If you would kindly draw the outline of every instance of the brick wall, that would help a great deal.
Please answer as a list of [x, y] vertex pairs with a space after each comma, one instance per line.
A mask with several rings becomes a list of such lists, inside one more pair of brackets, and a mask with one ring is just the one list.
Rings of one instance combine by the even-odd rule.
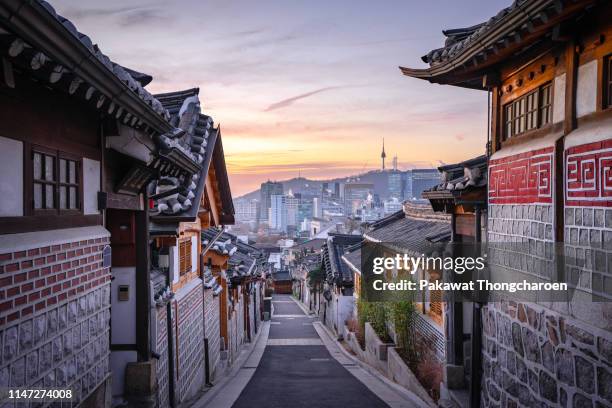
[[[36, 386], [73, 388], [78, 400], [83, 400], [101, 385], [109, 375], [110, 283], [110, 270], [102, 267], [102, 250], [110, 241], [107, 235], [88, 240], [86, 235], [68, 242], [58, 242], [20, 249], [0, 254], [0, 338], [1, 345], [0, 386]], [[14, 235], [4, 239], [18, 240]]]
[[191, 396], [192, 393], [200, 388], [203, 371], [203, 314], [202, 283], [200, 279], [194, 279], [191, 283], [181, 289], [184, 293], [177, 294], [177, 299], [175, 303], [176, 317], [177, 322], [176, 327], [177, 348], [176, 349], [178, 365], [177, 364], [178, 382], [178, 395], [179, 401], [183, 401]]
[[211, 378], [215, 379], [215, 371], [220, 358], [220, 326], [219, 297], [213, 295], [213, 289], [206, 289], [204, 296], [204, 304], [205, 326], [204, 337], [208, 339], [209, 361], [209, 366]]

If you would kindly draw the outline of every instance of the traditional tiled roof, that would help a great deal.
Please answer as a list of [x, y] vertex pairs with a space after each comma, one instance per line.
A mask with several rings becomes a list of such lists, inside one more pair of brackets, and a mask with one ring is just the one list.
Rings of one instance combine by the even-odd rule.
[[431, 244], [437, 242], [446, 241], [450, 239], [451, 230], [450, 223], [448, 222], [435, 219], [417, 218], [410, 216], [405, 216], [377, 228], [368, 231], [363, 235], [367, 241], [383, 243], [388, 246], [394, 248], [420, 254], [425, 252], [431, 248]]
[[283, 270], [281, 271], [277, 271], [272, 273], [272, 280], [275, 281], [286, 281], [291, 280], [290, 272], [287, 270]]
[[228, 269], [227, 273], [228, 279], [249, 276], [260, 275], [261, 271], [258, 266], [265, 264], [265, 255], [258, 249], [239, 240], [235, 235], [225, 232], [219, 234], [219, 230], [215, 228], [210, 228], [202, 231], [201, 237], [203, 245], [209, 248], [210, 250], [222, 255], [228, 256]]
[[361, 256], [361, 245], [360, 245], [347, 252], [342, 256], [342, 260], [349, 266], [349, 268], [358, 273], [361, 274], [361, 267], [362, 263]]
[[[149, 76], [126, 68], [112, 61], [108, 56], [103, 53], [98, 45], [93, 43], [89, 36], [77, 30], [76, 26], [68, 19], [58, 14], [52, 6], [47, 2], [43, 0], [34, 0], [39, 4], [52, 16], [90, 52], [92, 56], [96, 59], [129, 88], [129, 90], [135, 94], [155, 111], [158, 115], [167, 120], [169, 119], [169, 114], [159, 101], [148, 92], [143, 86], [150, 81]], [[51, 64], [53, 61], [53, 55], [44, 55], [45, 64]], [[114, 95], [106, 95], [107, 99], [111, 100]], [[22, 44], [21, 49], [26, 48], [27, 44]], [[70, 70], [70, 67], [66, 66], [63, 70]], [[74, 86], [79, 86], [75, 82]]]
[[[495, 63], [500, 59], [510, 57], [513, 52], [519, 51], [546, 35], [553, 26], [569, 18], [577, 13], [582, 13], [596, 1], [583, 1], [582, 4], [564, 2], [556, 0], [514, 0], [509, 6], [504, 8], [486, 21], [469, 27], [444, 30], [443, 33], [446, 38], [444, 46], [430, 51], [421, 58], [430, 66], [425, 69], [400, 68], [405, 75], [429, 80], [433, 82], [461, 84], [463, 86], [482, 89], [482, 75], [466, 75], [467, 70], [476, 70]], [[456, 77], [451, 80], [439, 79], [453, 71], [458, 72], [463, 76], [458, 82]]]
[[328, 237], [326, 245], [322, 246], [322, 263], [324, 267], [328, 283], [343, 286], [352, 286], [353, 280], [353, 275], [346, 264], [340, 258], [353, 246], [360, 243], [363, 238], [359, 235], [337, 234], [333, 233]]
[[[152, 215], [177, 215], [186, 214], [194, 218], [204, 189], [205, 180], [213, 149], [209, 146], [210, 136], [216, 132], [213, 126], [212, 118], [200, 113], [200, 102], [198, 98], [196, 89], [183, 92], [175, 92], [171, 94], [160, 94], [159, 98], [171, 114], [170, 119], [173, 125], [185, 131], [176, 133], [175, 137], [159, 136], [158, 143], [162, 154], [174, 148], [179, 150], [200, 166], [200, 170], [190, 177], [169, 175], [158, 179], [153, 193], [154, 207], [151, 212]], [[158, 167], [163, 166], [163, 161], [160, 157]]]
[[423, 192], [423, 198], [431, 198], [435, 196], [432, 192], [443, 191], [456, 192], [468, 190], [472, 188], [481, 188], [487, 186], [487, 157], [483, 155], [475, 158], [458, 163], [439, 167], [442, 174], [442, 182]]
[[165, 93], [155, 94], [154, 97], [160, 101], [164, 107], [169, 112], [171, 123], [178, 127], [180, 117], [179, 113], [185, 102], [191, 99], [195, 103], [199, 104], [198, 94], [199, 96], [199, 88], [191, 88], [189, 89]]

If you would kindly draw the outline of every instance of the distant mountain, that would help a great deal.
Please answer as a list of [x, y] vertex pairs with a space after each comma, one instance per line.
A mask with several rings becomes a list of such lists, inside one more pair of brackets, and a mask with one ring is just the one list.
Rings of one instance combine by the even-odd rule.
[[[313, 180], [301, 177], [280, 181], [284, 187], [285, 194], [291, 189], [293, 193], [309, 194], [314, 195], [319, 195], [321, 190], [321, 185], [326, 182], [330, 183], [337, 182], [344, 184], [349, 179], [353, 180], [358, 179], [362, 182], [374, 184], [374, 192], [381, 197], [386, 197], [388, 194], [388, 188], [387, 171], [373, 170], [359, 175], [323, 180]], [[255, 190], [234, 199], [260, 199], [260, 189]], [[405, 173], [408, 171], [401, 171], [400, 172]]]

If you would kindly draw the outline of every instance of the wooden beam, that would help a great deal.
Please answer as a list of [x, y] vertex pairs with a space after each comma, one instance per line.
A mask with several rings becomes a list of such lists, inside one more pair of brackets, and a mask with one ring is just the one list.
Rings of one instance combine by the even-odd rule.
[[53, 67], [53, 68], [49, 76], [49, 82], [52, 84], [59, 82], [63, 75], [65, 71], [64, 72], [64, 67], [58, 64]]
[[8, 52], [9, 56], [14, 58], [20, 55], [23, 50], [24, 50], [25, 46], [25, 42], [22, 40], [18, 38], [13, 41], [10, 46]]
[[[136, 321], [136, 340], [138, 348], [138, 361], [148, 361], [151, 356], [150, 325], [150, 316], [151, 310], [150, 303], [151, 295], [149, 253], [149, 223], [148, 210], [135, 212], [136, 234], [136, 314], [138, 317]], [[145, 200], [148, 199], [145, 192]]]
[[15, 88], [15, 83], [13, 66], [11, 62], [7, 59], [6, 58], [2, 58], [2, 70], [3, 74], [2, 81], [4, 85], [10, 88]]
[[565, 55], [566, 67], [565, 108], [564, 134], [568, 134], [576, 128], [576, 90], [577, 84], [578, 62], [579, 55], [576, 51], [576, 40], [573, 39], [567, 42]]
[[500, 93], [500, 86], [494, 86], [491, 91], [491, 153], [495, 153], [501, 145], [502, 138], [500, 129], [501, 129], [500, 123], [502, 122], [502, 113], [501, 111], [502, 107], [500, 101], [501, 98]]
[[37, 70], [41, 68], [45, 65], [48, 60], [48, 58], [45, 54], [41, 52], [37, 52], [34, 56], [30, 62], [30, 66], [32, 70]]
[[71, 82], [68, 90], [70, 95], [71, 95], [75, 94], [81, 85], [84, 81], [78, 77], [76, 75]]

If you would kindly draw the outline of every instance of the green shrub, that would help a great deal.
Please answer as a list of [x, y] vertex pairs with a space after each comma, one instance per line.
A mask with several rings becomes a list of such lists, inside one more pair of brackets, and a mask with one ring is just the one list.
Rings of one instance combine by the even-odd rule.
[[359, 321], [359, 325], [363, 333], [365, 333], [365, 323], [369, 322], [376, 333], [381, 339], [388, 339], [388, 334], [386, 326], [387, 316], [387, 309], [384, 302], [370, 302], [362, 300], [359, 300], [357, 306]]
[[413, 302], [409, 301], [398, 301], [390, 304], [391, 316], [395, 329], [397, 346], [402, 349], [404, 356], [411, 360], [415, 358], [414, 335], [414, 323], [416, 310]]

